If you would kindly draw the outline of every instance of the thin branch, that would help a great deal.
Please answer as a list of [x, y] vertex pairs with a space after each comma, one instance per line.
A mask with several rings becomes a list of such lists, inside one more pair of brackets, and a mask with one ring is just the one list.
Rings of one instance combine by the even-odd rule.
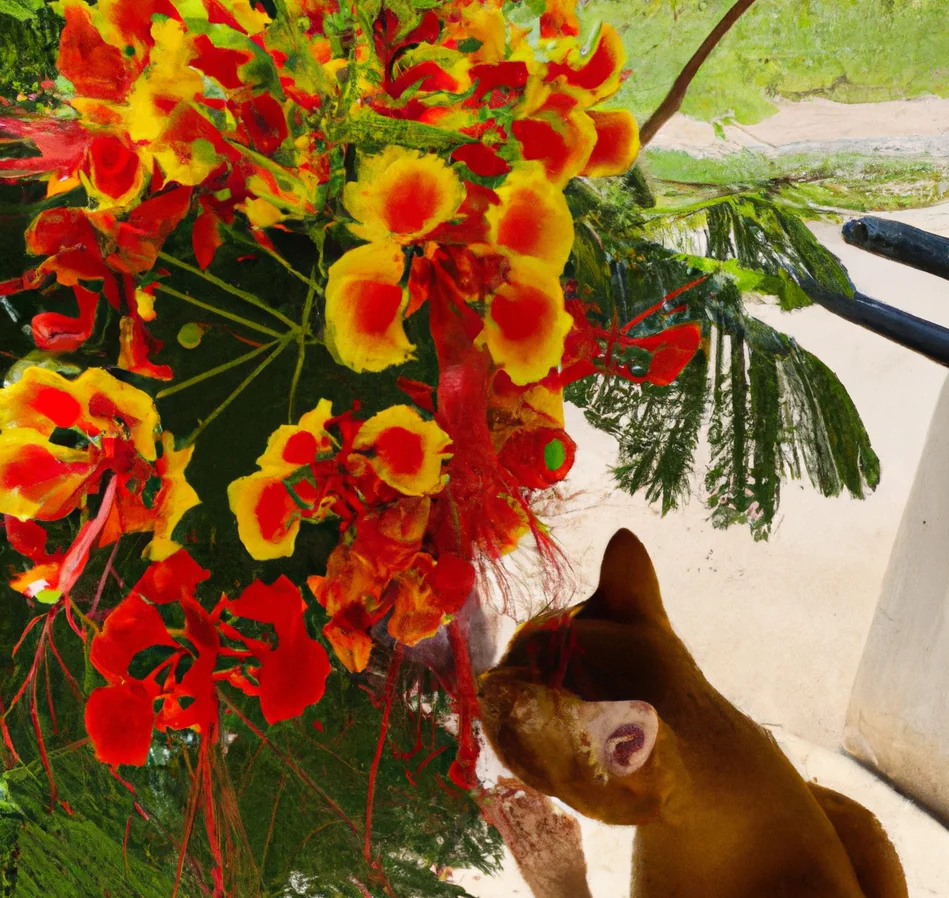
[[351, 831], [355, 836], [359, 837], [359, 831], [355, 824], [325, 790], [316, 783], [296, 762], [289, 754], [283, 751], [268, 738], [266, 734], [256, 727], [222, 691], [218, 689], [218, 695], [223, 704], [246, 726], [281, 760], [293, 771], [303, 784], [312, 790], [324, 800], [328, 806]]
[[845, 242], [866, 251], [934, 275], [949, 280], [949, 238], [939, 236], [903, 223], [869, 216], [847, 222], [842, 229]]
[[184, 262], [169, 254], [160, 251], [159, 258], [209, 282], [240, 299], [273, 316], [288, 326], [293, 327], [294, 323], [290, 318], [270, 306], [258, 297], [227, 282], [208, 272]]
[[309, 285], [312, 280], [296, 269], [282, 256], [277, 252], [263, 244], [247, 238], [240, 233], [237, 229], [227, 225], [223, 225], [224, 230], [234, 239], [244, 245], [257, 251], [261, 251], [285, 268], [289, 274], [306, 284]]
[[211, 412], [209, 416], [202, 420], [198, 426], [194, 429], [185, 441], [184, 446], [191, 446], [198, 435], [236, 399], [245, 388], [285, 349], [289, 341], [286, 337], [278, 341], [275, 349], [230, 393], [226, 399]]
[[708, 36], [699, 48], [689, 60], [675, 81], [672, 87], [660, 105], [640, 129], [640, 146], [645, 147], [655, 136], [662, 126], [679, 110], [691, 83], [701, 67], [714, 49], [738, 20], [753, 4], [756, 0], [737, 0]]
[[280, 341], [275, 341], [261, 345], [235, 359], [207, 370], [175, 385], [159, 391], [156, 395], [157, 400], [174, 394], [240, 365], [273, 347]]
[[305, 357], [306, 339], [309, 333], [309, 321], [316, 292], [315, 275], [315, 264], [309, 277], [309, 287], [299, 328], [298, 341], [298, 355], [290, 387], [288, 407], [288, 423], [293, 424], [294, 420], [294, 410], [296, 394], [303, 368]]
[[385, 743], [388, 735], [388, 729], [389, 719], [394, 697], [397, 676], [401, 665], [403, 654], [403, 645], [397, 642], [390, 663], [385, 690], [385, 702], [376, 750], [370, 771], [368, 783], [365, 822], [364, 845], [364, 855], [367, 862], [371, 863], [371, 845], [372, 815], [376, 781]]
[[280, 333], [270, 328], [192, 297], [160, 282], [155, 282], [154, 289], [169, 295], [247, 327], [276, 338], [283, 337]]

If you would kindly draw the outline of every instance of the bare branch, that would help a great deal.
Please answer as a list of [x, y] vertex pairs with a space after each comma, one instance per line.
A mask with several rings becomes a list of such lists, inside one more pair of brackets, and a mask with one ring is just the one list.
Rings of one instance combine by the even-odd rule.
[[641, 146], [645, 146], [652, 140], [663, 125], [679, 110], [691, 83], [699, 70], [713, 50], [737, 21], [753, 4], [756, 0], [737, 0], [704, 41], [685, 66], [675, 81], [672, 87], [660, 105], [641, 128], [640, 135]]

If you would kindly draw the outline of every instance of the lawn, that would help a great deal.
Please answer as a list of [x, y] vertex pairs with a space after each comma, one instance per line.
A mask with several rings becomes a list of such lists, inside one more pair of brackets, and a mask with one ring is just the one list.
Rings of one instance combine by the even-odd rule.
[[[944, 0], [758, 0], [725, 38], [694, 81], [681, 111], [706, 122], [733, 119], [742, 124], [754, 124], [774, 112], [774, 98], [793, 100], [815, 95], [842, 102], [870, 102], [932, 95], [949, 96], [949, 4]], [[581, 5], [584, 30], [590, 31], [598, 20], [612, 23], [622, 35], [629, 54], [632, 73], [614, 102], [630, 107], [641, 119], [655, 109], [686, 61], [734, 0], [589, 0]]]

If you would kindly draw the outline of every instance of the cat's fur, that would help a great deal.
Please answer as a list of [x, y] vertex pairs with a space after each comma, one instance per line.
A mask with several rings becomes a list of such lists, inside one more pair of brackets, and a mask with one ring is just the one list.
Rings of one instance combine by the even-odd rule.
[[598, 589], [587, 602], [567, 612], [537, 618], [519, 630], [500, 664], [482, 676], [480, 686], [484, 732], [504, 763], [527, 785], [563, 801], [581, 813], [607, 823], [636, 825], [631, 898], [907, 898], [908, 892], [898, 855], [875, 817], [855, 801], [802, 779], [767, 731], [739, 711], [708, 683], [666, 617], [654, 568], [644, 547], [631, 532], [620, 530], [605, 552]]

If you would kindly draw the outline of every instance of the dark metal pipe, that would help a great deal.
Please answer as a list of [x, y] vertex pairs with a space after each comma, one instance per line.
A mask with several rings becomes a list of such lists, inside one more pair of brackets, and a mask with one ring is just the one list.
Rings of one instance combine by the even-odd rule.
[[926, 357], [939, 364], [949, 367], [949, 329], [895, 308], [858, 292], [851, 298], [827, 291], [811, 279], [802, 279], [801, 286], [814, 302], [832, 313]]
[[899, 222], [872, 217], [850, 220], [843, 226], [842, 231], [845, 242], [864, 250], [945, 279], [949, 279], [949, 239], [928, 232]]

